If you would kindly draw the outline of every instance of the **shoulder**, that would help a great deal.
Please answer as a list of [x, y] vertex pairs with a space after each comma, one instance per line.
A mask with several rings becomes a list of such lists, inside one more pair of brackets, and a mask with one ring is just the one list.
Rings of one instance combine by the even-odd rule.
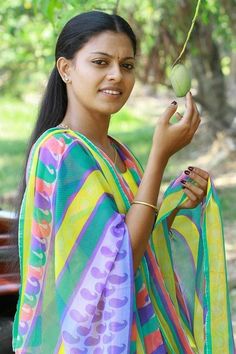
[[32, 152], [40, 155], [46, 151], [50, 152], [54, 155], [57, 155], [57, 159], [64, 156], [72, 149], [75, 149], [81, 153], [78, 157], [84, 154], [88, 154], [88, 150], [89, 151], [83, 141], [76, 136], [71, 134], [69, 130], [64, 130], [55, 128], [51, 128], [44, 132], [38, 139], [35, 143], [32, 148]]
[[37, 165], [40, 170], [44, 170], [46, 167], [56, 169], [60, 169], [63, 164], [68, 166], [72, 169], [73, 165], [79, 166], [84, 169], [87, 169], [92, 167], [97, 169], [98, 167], [96, 161], [83, 142], [77, 137], [70, 134], [70, 131], [66, 131], [59, 129], [55, 128], [51, 128], [43, 133], [38, 139], [33, 146], [30, 153], [27, 169], [27, 176], [31, 169], [32, 165]]
[[33, 147], [33, 150], [38, 150], [47, 149], [51, 151], [53, 153], [59, 154], [63, 154], [71, 145], [72, 144], [79, 144], [79, 142], [76, 138], [72, 136], [66, 131], [59, 129], [55, 128], [51, 128], [46, 131], [38, 138]]

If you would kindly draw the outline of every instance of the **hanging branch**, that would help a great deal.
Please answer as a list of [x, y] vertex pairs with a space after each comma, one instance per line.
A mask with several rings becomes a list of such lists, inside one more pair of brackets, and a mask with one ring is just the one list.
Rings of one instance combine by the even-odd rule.
[[117, 14], [118, 13], [118, 9], [120, 0], [116, 0], [116, 2], [113, 10], [113, 14]]
[[175, 66], [177, 63], [181, 58], [186, 48], [186, 46], [188, 42], [194, 26], [196, 19], [197, 18], [200, 6], [201, 0], [198, 0], [195, 10], [195, 13], [193, 18], [192, 21], [190, 28], [188, 32], [186, 40], [183, 46], [182, 50], [180, 54], [173, 64], [172, 66]]

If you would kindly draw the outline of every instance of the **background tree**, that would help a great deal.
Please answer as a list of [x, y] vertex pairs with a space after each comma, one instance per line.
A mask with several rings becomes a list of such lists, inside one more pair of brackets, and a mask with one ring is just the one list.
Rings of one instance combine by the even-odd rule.
[[[65, 2], [58, 0], [11, 0], [3, 3], [0, 9], [1, 52], [0, 65], [0, 93], [10, 93], [19, 96], [23, 96], [25, 92], [36, 91], [46, 83], [44, 81], [52, 67], [53, 55], [52, 45], [59, 30], [69, 18], [82, 11], [94, 9], [121, 14], [129, 21], [134, 29], [139, 41], [137, 75], [142, 84], [149, 85], [153, 92], [157, 92], [160, 86], [171, 87], [168, 77], [172, 64], [180, 52], [190, 26], [196, 4], [196, 1], [188, 0], [158, 0], [135, 0], [128, 2], [116, 0], [103, 0], [99, 1], [89, 0], [69, 0]], [[193, 85], [196, 89], [196, 99], [209, 118], [211, 130], [216, 134], [220, 131], [225, 131], [234, 138], [236, 132], [233, 128], [233, 123], [236, 112], [234, 96], [232, 92], [236, 86], [236, 46], [235, 37], [236, 31], [235, 10], [235, 0], [202, 0], [199, 15], [186, 50], [186, 62], [193, 74]]]
[[[235, 65], [231, 64], [235, 61], [236, 44], [235, 39], [235, 23], [232, 19], [231, 13], [233, 13], [236, 4], [234, 0], [216, 1], [202, 1], [199, 15], [186, 50], [186, 62], [190, 67], [194, 78], [197, 91], [196, 99], [210, 118], [211, 126], [214, 133], [224, 130], [229, 134], [234, 134], [233, 130], [229, 131], [236, 113], [232, 91], [230, 95], [230, 88], [235, 90], [236, 78]], [[143, 1], [141, 7], [138, 6], [138, 1], [130, 3], [121, 3], [121, 8], [128, 16], [129, 21], [133, 24], [139, 39], [142, 44], [141, 50], [142, 54], [142, 64], [140, 68], [139, 76], [143, 83], [151, 83], [154, 87], [159, 84], [169, 85], [168, 74], [172, 64], [179, 54], [189, 29], [196, 4], [196, 0], [166, 1], [159, 1]]]

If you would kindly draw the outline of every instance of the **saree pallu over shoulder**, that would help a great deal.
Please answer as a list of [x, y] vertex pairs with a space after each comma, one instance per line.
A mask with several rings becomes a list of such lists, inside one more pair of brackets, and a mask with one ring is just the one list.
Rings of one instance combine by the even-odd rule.
[[[14, 325], [14, 339], [13, 343], [16, 353], [54, 353], [103, 352], [118, 353], [124, 350], [128, 351], [133, 305], [133, 272], [131, 251], [127, 228], [124, 222], [124, 215], [118, 212], [112, 189], [99, 166], [82, 140], [61, 132], [52, 131], [44, 135], [36, 145], [32, 154], [31, 165], [28, 169], [28, 183], [21, 210], [19, 240], [21, 276], [22, 282], [18, 307]], [[120, 208], [124, 208], [124, 203], [120, 202]]]
[[[19, 248], [21, 279], [21, 289], [13, 329], [13, 348], [17, 354], [64, 353], [68, 354], [169, 353], [233, 353], [234, 348], [228, 298], [223, 235], [217, 196], [210, 180], [205, 206], [197, 208], [193, 211], [179, 213], [173, 226], [171, 239], [167, 229], [166, 218], [176, 205], [183, 201], [184, 196], [177, 179], [168, 189], [146, 251], [138, 270], [134, 276], [130, 236], [124, 219], [142, 176], [142, 168], [128, 148], [114, 140], [128, 170], [123, 176], [117, 172], [107, 157], [82, 134], [68, 130], [53, 128], [44, 133], [33, 147], [27, 170], [27, 186], [20, 213], [19, 228]], [[220, 280], [222, 288], [214, 291]]]

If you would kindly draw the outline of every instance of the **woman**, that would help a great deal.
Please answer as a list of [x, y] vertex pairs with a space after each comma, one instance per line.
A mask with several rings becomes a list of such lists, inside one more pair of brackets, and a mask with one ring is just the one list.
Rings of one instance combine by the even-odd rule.
[[[221, 329], [222, 341], [207, 338], [212, 329], [208, 330], [203, 314], [203, 301], [207, 301], [203, 284], [206, 275], [203, 269], [204, 262], [201, 226], [199, 215], [212, 217], [213, 211], [203, 211], [202, 203], [209, 188], [207, 204], [214, 202], [214, 215], [218, 217], [218, 211], [207, 172], [197, 168], [190, 167], [181, 178], [176, 180], [167, 192], [157, 221], [157, 201], [162, 176], [170, 156], [190, 142], [200, 123], [200, 117], [190, 92], [186, 97], [186, 111], [177, 124], [173, 126], [168, 122], [177, 109], [177, 102], [172, 102], [157, 122], [145, 173], [127, 147], [108, 135], [111, 114], [120, 110], [127, 100], [133, 88], [136, 46], [135, 35], [126, 21], [118, 16], [93, 11], [73, 17], [64, 27], [57, 41], [55, 57], [55, 66], [50, 77], [32, 140], [32, 147], [26, 173], [27, 184], [19, 218], [19, 244], [21, 275], [21, 291], [14, 323], [13, 344], [16, 353], [94, 353], [188, 353], [201, 352], [210, 345], [223, 350], [214, 353], [232, 352], [233, 344], [229, 344], [230, 330]], [[182, 241], [185, 236], [185, 226], [190, 239], [187, 253]], [[229, 310], [222, 305], [224, 318], [229, 323]], [[189, 257], [195, 269], [184, 269], [189, 263]], [[221, 278], [226, 285], [224, 266]], [[222, 300], [229, 300], [223, 291]], [[169, 234], [171, 225], [176, 227]], [[195, 208], [191, 216], [190, 208]], [[218, 256], [224, 258], [224, 252]]]

